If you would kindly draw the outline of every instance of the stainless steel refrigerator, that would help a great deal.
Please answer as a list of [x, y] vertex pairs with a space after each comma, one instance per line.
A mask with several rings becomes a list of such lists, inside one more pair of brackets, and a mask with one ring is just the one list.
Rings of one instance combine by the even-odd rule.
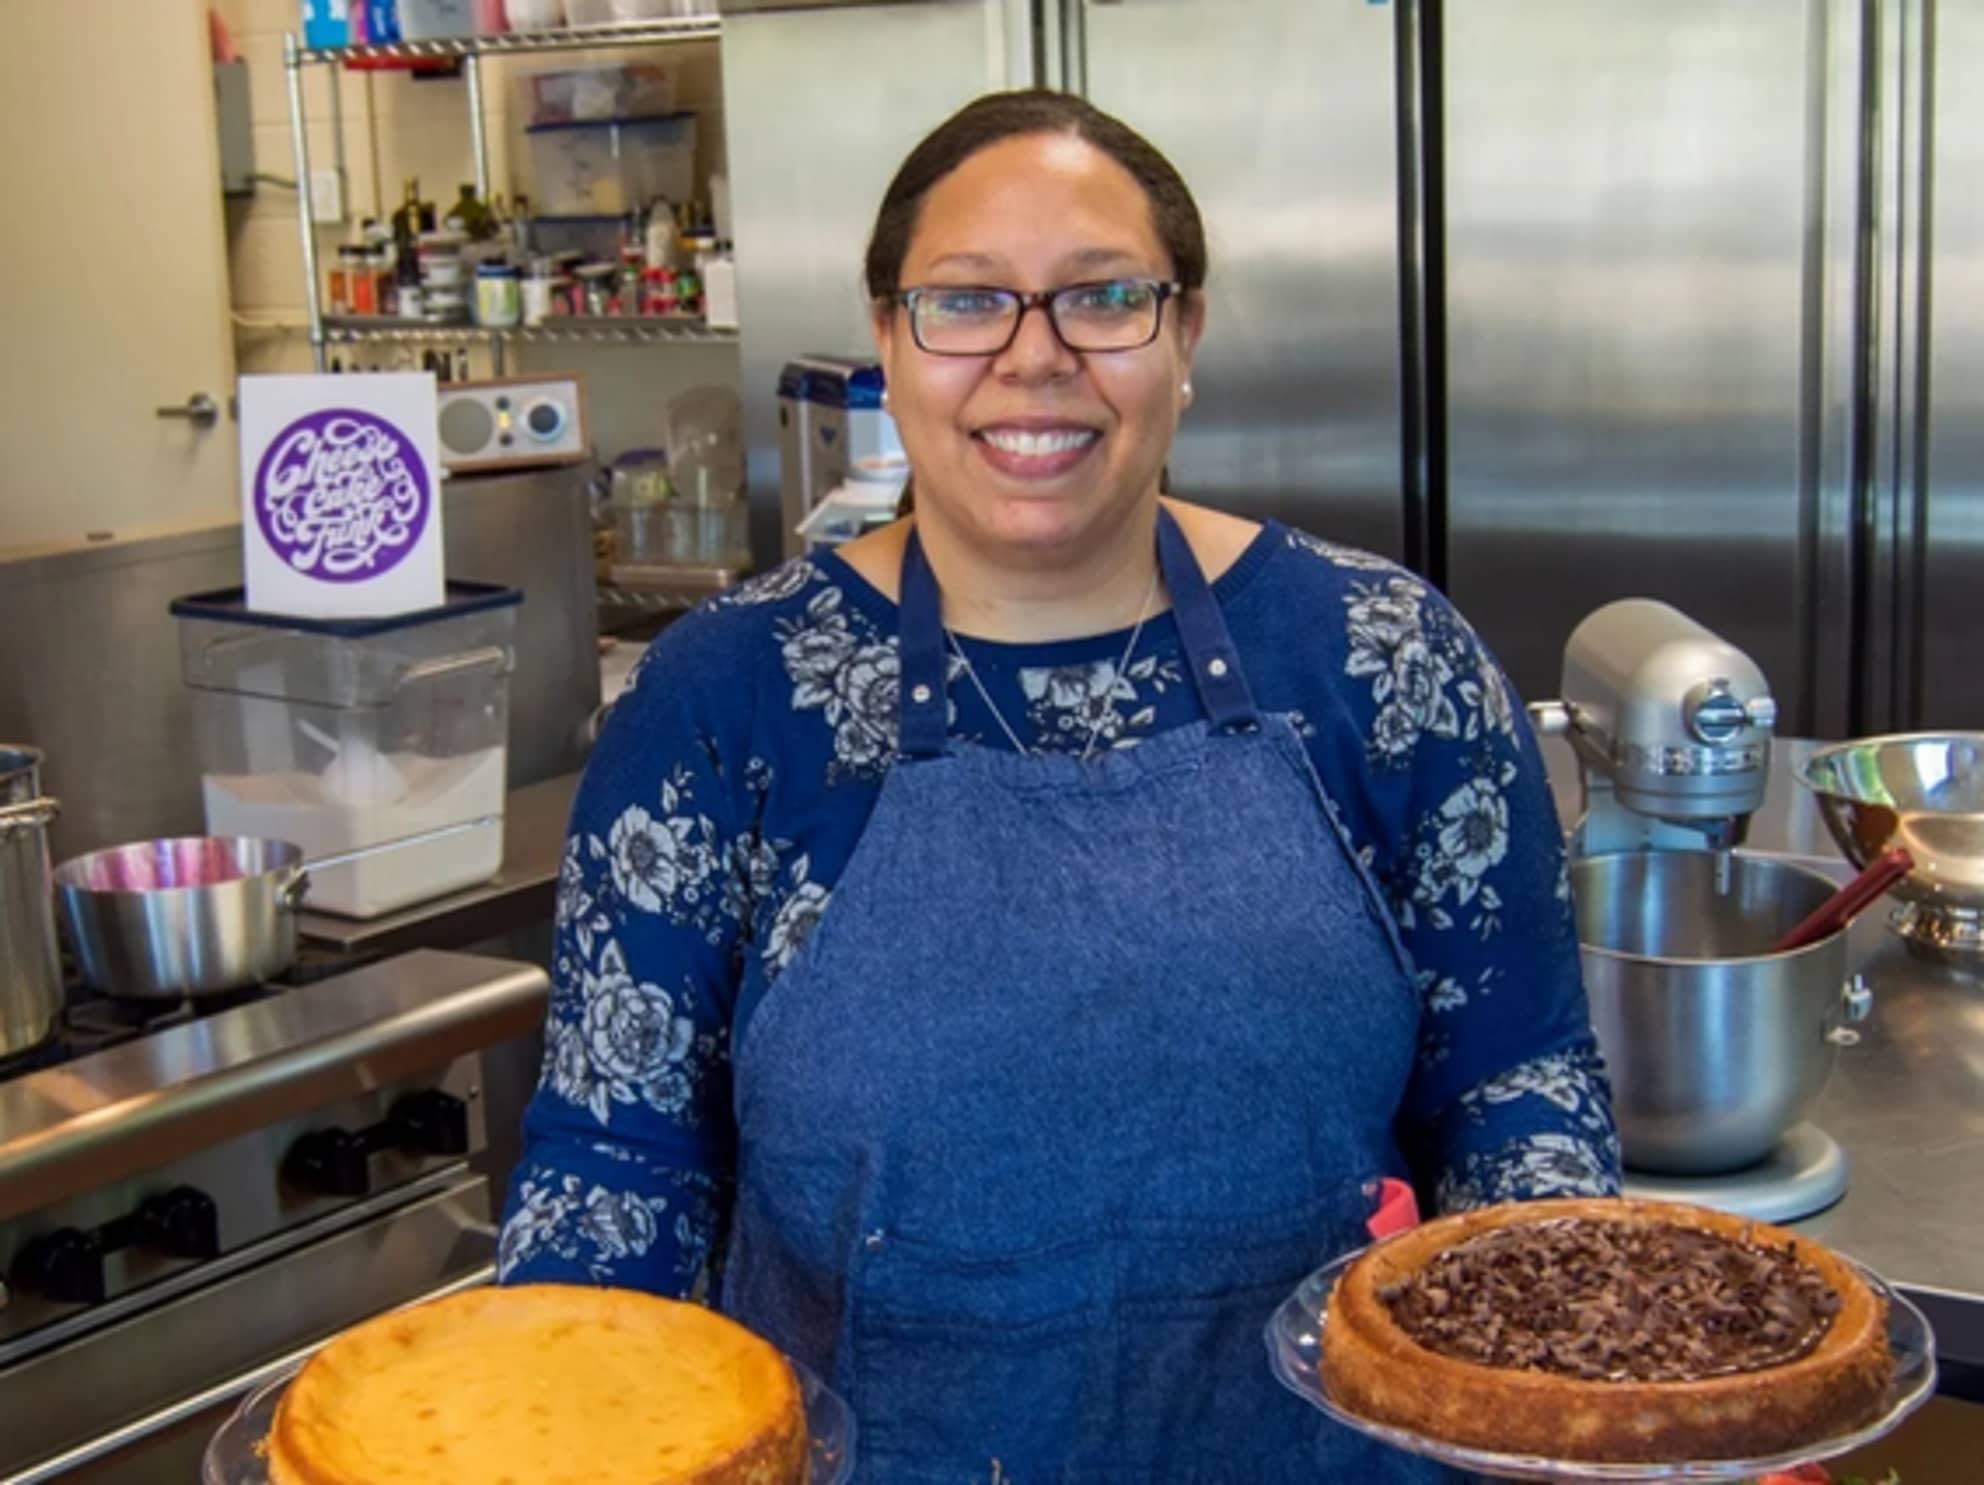
[[726, 12], [725, 67], [740, 264], [744, 385], [760, 556], [785, 547], [777, 512], [775, 374], [793, 353], [865, 344], [857, 271], [863, 236], [886, 177], [909, 144], [949, 109], [985, 88], [1036, 83], [1079, 90], [1146, 133], [1177, 162], [1199, 196], [1212, 232], [1211, 322], [1171, 470], [1175, 490], [1249, 515], [1270, 515], [1403, 559], [1447, 588], [1531, 696], [1554, 692], [1563, 639], [1589, 609], [1621, 595], [1665, 597], [1747, 648], [1771, 677], [1789, 732], [1829, 735], [1911, 726], [1984, 726], [1984, 694], [1968, 680], [1969, 637], [1984, 630], [1984, 229], [1977, 197], [1984, 170], [1984, 0], [927, 0]]

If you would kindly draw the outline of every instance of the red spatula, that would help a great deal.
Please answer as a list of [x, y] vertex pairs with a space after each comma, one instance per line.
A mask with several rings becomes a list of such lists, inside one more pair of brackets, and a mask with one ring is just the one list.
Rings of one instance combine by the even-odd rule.
[[1777, 942], [1770, 952], [1781, 953], [1809, 946], [1843, 928], [1913, 868], [1913, 858], [1905, 848], [1895, 847], [1876, 858]]

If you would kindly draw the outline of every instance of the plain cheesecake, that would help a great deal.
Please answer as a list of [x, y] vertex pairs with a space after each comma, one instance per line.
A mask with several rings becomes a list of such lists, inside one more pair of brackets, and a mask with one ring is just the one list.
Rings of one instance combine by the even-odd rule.
[[773, 1347], [736, 1323], [699, 1306], [623, 1290], [546, 1285], [468, 1291], [373, 1319], [336, 1338], [306, 1365], [282, 1397], [267, 1448], [273, 1485], [433, 1485], [437, 1480], [512, 1485], [803, 1485], [807, 1471], [808, 1439], [800, 1389], [792, 1369]]

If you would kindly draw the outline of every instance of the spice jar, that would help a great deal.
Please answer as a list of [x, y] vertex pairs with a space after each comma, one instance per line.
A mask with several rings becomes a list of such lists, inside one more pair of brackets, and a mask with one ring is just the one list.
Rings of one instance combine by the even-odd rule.
[[500, 263], [482, 263], [476, 269], [476, 309], [478, 322], [486, 327], [501, 328], [517, 326], [522, 317], [521, 276], [515, 267]]
[[552, 312], [552, 277], [550, 260], [540, 257], [532, 260], [529, 273], [523, 278], [521, 286], [522, 321], [525, 326], [541, 326]]

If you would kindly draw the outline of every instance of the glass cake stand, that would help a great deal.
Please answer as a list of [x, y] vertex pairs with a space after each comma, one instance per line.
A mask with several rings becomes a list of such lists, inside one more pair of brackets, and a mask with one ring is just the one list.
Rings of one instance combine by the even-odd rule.
[[1880, 1416], [1861, 1427], [1769, 1458], [1658, 1463], [1600, 1463], [1511, 1454], [1450, 1444], [1398, 1426], [1362, 1417], [1330, 1400], [1320, 1371], [1327, 1299], [1338, 1277], [1360, 1255], [1353, 1251], [1316, 1271], [1280, 1306], [1267, 1325], [1265, 1338], [1274, 1374], [1283, 1385], [1338, 1423], [1393, 1447], [1493, 1478], [1533, 1481], [1675, 1482], [1740, 1481], [1835, 1457], [1885, 1436], [1928, 1399], [1935, 1387], [1934, 1335], [1920, 1309], [1861, 1266], [1854, 1266], [1888, 1304], [1888, 1338], [1896, 1367]]
[[[269, 1485], [265, 1446], [281, 1397], [296, 1373], [292, 1369], [251, 1393], [215, 1434], [204, 1453], [201, 1485]], [[854, 1417], [844, 1401], [803, 1364], [787, 1358], [800, 1384], [811, 1444], [807, 1485], [845, 1485], [852, 1472], [855, 1431]]]

